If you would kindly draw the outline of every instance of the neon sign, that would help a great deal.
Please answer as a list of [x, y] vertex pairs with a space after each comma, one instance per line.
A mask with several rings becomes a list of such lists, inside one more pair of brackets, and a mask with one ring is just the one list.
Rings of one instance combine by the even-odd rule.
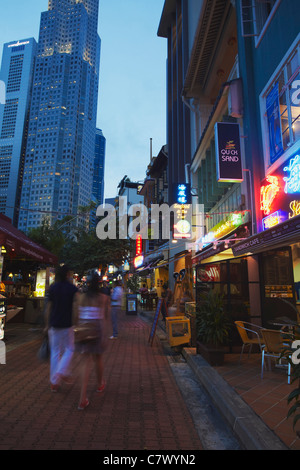
[[143, 265], [144, 259], [143, 255], [139, 255], [134, 258], [134, 264], [135, 268], [137, 268]]
[[296, 155], [295, 157], [290, 159], [289, 164], [289, 165], [283, 168], [284, 173], [285, 172], [289, 172], [289, 176], [288, 177], [284, 177], [283, 179], [286, 183], [284, 189], [285, 193], [290, 194], [296, 193], [300, 192], [300, 156]]
[[276, 196], [280, 189], [278, 178], [275, 176], [271, 176], [269, 175], [266, 179], [269, 184], [261, 187], [260, 196], [260, 207], [262, 211], [263, 211], [265, 215], [269, 215], [271, 212], [271, 207]]
[[213, 229], [202, 238], [202, 242], [203, 246], [205, 246], [211, 243], [217, 239], [221, 238], [228, 234], [244, 223], [247, 223], [248, 212], [238, 212], [232, 213], [228, 216], [227, 221], [226, 219], [222, 221], [218, 224], [212, 228]]
[[142, 237], [141, 235], [137, 235], [136, 238], [136, 256], [141, 255], [142, 253]]
[[135, 268], [137, 268], [143, 265], [144, 260], [144, 256], [142, 254], [142, 237], [141, 235], [137, 235], [136, 238], [136, 255], [134, 259], [134, 264]]
[[174, 189], [175, 193], [175, 202], [177, 202], [179, 204], [188, 204], [191, 202], [190, 199], [190, 186], [189, 184], [181, 183], [174, 186], [176, 187]]
[[293, 213], [289, 213], [289, 218], [292, 218], [296, 216], [300, 215], [300, 201], [298, 200], [292, 200], [290, 204], [290, 208], [292, 212]]
[[265, 230], [273, 227], [281, 222], [283, 217], [282, 213], [279, 210], [275, 212], [266, 217], [262, 220], [263, 226], [263, 230]]

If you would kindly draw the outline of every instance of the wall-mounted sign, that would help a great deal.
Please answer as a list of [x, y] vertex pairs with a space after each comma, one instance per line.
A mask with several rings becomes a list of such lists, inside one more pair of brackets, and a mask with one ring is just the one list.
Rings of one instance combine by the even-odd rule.
[[134, 267], [137, 268], [142, 266], [144, 261], [144, 257], [142, 254], [142, 236], [138, 234], [137, 233], [136, 240], [136, 255], [134, 259]]
[[279, 167], [274, 174], [268, 176], [263, 180], [260, 192], [260, 208], [262, 212], [262, 229], [265, 230], [294, 217], [300, 215], [300, 156], [297, 155], [292, 157]]
[[207, 246], [209, 244], [229, 234], [236, 229], [241, 225], [247, 223], [249, 220], [249, 211], [243, 211], [241, 212], [237, 212], [229, 214], [227, 218], [223, 220], [211, 229], [201, 240], [203, 246]]
[[192, 236], [192, 205], [188, 204], [174, 204], [174, 215], [173, 238], [176, 239], [190, 239]]
[[285, 185], [284, 189], [285, 193], [290, 194], [299, 193], [300, 191], [300, 156], [296, 155], [295, 157], [290, 159], [287, 166], [283, 167], [283, 171], [288, 175], [283, 178], [284, 182], [285, 180]]
[[137, 268], [142, 266], [144, 261], [144, 257], [143, 255], [139, 255], [134, 258], [134, 267]]
[[240, 131], [239, 124], [233, 123], [222, 122], [215, 124], [216, 157], [217, 177], [217, 181], [222, 182], [243, 182], [243, 174], [241, 154], [240, 135]]
[[137, 235], [136, 238], [136, 256], [141, 255], [142, 253], [142, 237], [141, 235]]

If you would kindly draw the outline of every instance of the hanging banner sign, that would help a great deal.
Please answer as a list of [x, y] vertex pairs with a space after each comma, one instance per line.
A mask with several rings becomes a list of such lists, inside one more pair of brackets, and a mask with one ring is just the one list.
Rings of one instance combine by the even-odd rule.
[[243, 175], [241, 154], [240, 135], [240, 131], [239, 124], [223, 122], [221, 123], [215, 123], [215, 130], [216, 152], [217, 182], [243, 182]]

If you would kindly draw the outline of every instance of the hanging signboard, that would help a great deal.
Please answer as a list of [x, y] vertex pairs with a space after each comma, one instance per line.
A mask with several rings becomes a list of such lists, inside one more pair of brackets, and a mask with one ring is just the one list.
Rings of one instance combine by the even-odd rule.
[[192, 200], [191, 199], [191, 189], [190, 184], [183, 183], [179, 183], [177, 184], [173, 184], [173, 199], [174, 203], [181, 204], [191, 204]]
[[217, 122], [215, 125], [216, 157], [217, 177], [217, 182], [243, 182], [243, 175], [240, 140], [240, 131], [239, 124], [235, 123]]

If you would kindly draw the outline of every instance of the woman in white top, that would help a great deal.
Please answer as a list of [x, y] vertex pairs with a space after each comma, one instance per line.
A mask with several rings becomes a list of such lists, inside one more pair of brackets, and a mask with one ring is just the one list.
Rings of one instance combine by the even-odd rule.
[[106, 384], [103, 380], [103, 360], [102, 355], [105, 349], [105, 338], [106, 322], [108, 317], [110, 305], [109, 297], [100, 292], [99, 283], [99, 277], [97, 273], [93, 273], [88, 282], [88, 287], [86, 292], [82, 294], [78, 304], [78, 323], [92, 321], [96, 326], [97, 338], [87, 343], [77, 343], [75, 350], [83, 355], [82, 381], [80, 399], [78, 409], [83, 410], [89, 405], [89, 401], [86, 396], [87, 388], [91, 370], [92, 360], [94, 359], [98, 384], [97, 392], [103, 392]]

